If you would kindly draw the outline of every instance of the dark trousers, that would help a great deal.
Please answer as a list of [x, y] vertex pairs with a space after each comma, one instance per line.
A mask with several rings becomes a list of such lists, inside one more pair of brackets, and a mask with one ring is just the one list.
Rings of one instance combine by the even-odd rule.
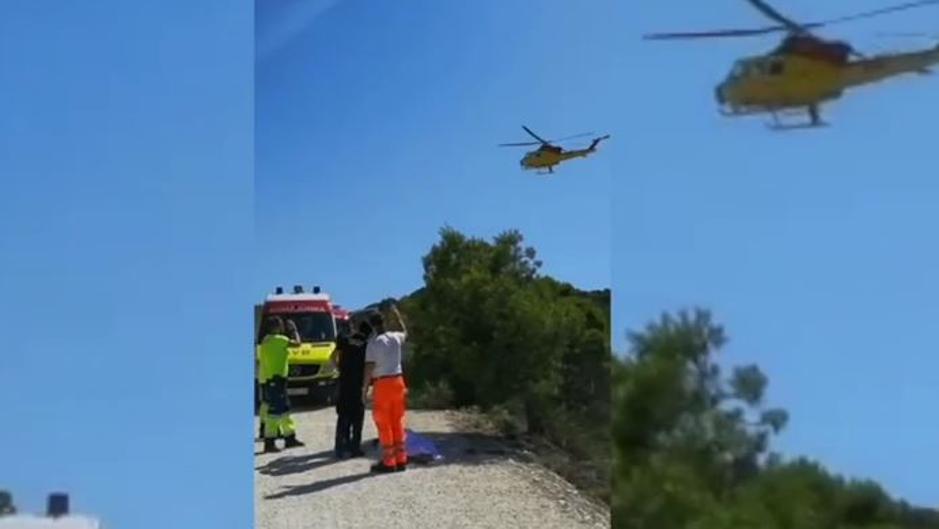
[[343, 452], [348, 453], [359, 451], [361, 448], [361, 442], [365, 408], [359, 397], [353, 402], [344, 402], [340, 401], [337, 407], [338, 418], [337, 422], [335, 438], [335, 451], [338, 455]]

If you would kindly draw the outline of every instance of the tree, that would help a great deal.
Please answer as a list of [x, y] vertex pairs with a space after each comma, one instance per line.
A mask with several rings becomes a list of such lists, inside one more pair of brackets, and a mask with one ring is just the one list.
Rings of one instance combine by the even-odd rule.
[[614, 480], [613, 505], [614, 528], [770, 529], [939, 528], [939, 513], [894, 502], [877, 484], [867, 481], [847, 481], [831, 474], [819, 464], [802, 458], [789, 462], [769, 451], [770, 439], [786, 425], [789, 415], [782, 409], [765, 407], [764, 396], [769, 380], [755, 365], [737, 367], [725, 378], [714, 358], [727, 339], [722, 327], [714, 323], [708, 311], [699, 310], [663, 316], [641, 332], [629, 334], [630, 351], [614, 364], [613, 391]]
[[445, 380], [452, 389], [457, 405], [477, 405], [488, 407], [516, 402], [522, 407], [530, 433], [544, 433], [551, 409], [563, 404], [599, 415], [609, 411], [608, 405], [595, 406], [596, 400], [609, 403], [609, 319], [608, 298], [605, 312], [595, 301], [572, 287], [538, 274], [542, 264], [533, 248], [525, 246], [522, 234], [512, 230], [500, 234], [490, 242], [466, 236], [451, 228], [443, 228], [440, 239], [423, 259], [425, 285], [420, 294], [410, 299], [406, 310], [421, 323], [414, 326], [412, 376], [418, 384]]

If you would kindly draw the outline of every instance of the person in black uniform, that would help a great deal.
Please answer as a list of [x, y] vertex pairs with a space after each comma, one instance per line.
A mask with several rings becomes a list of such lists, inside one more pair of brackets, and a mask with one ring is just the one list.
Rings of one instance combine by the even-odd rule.
[[361, 389], [363, 384], [365, 352], [367, 341], [373, 331], [368, 322], [362, 321], [354, 333], [350, 322], [345, 322], [341, 327], [333, 360], [339, 367], [339, 391], [336, 408], [338, 416], [335, 439], [335, 456], [339, 458], [364, 456], [361, 446], [361, 440], [365, 409], [365, 404], [362, 399]]

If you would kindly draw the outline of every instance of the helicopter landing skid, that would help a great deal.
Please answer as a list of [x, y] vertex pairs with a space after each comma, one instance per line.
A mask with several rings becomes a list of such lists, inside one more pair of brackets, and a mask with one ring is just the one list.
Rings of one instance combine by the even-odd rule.
[[760, 109], [741, 109], [733, 110], [719, 109], [718, 111], [721, 116], [730, 118], [750, 116], [755, 115], [763, 114], [767, 111]]
[[[784, 124], [779, 118], [779, 112], [772, 112], [773, 122], [767, 123], [767, 127], [772, 130], [781, 131], [805, 129], [824, 128], [829, 126], [826, 122], [822, 121], [819, 116], [817, 110], [809, 110], [810, 121], [802, 123]], [[789, 112], [787, 115], [802, 114], [797, 112]]]
[[770, 122], [765, 125], [771, 130], [778, 131], [824, 128], [829, 127], [829, 124], [824, 122], [810, 122], [794, 124], [784, 124], [777, 122]]

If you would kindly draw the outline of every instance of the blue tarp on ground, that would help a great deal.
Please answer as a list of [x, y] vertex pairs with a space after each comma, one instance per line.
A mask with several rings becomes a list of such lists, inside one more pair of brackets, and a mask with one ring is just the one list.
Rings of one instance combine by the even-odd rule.
[[[407, 436], [406, 445], [408, 453], [408, 457], [411, 462], [423, 464], [431, 464], [442, 460], [443, 456], [434, 442], [425, 436], [408, 429], [406, 430]], [[373, 439], [371, 443], [373, 447], [377, 448], [379, 444], [379, 439]]]
[[409, 460], [418, 463], [429, 464], [442, 460], [442, 455], [435, 443], [425, 436], [407, 429], [407, 438], [406, 442]]

